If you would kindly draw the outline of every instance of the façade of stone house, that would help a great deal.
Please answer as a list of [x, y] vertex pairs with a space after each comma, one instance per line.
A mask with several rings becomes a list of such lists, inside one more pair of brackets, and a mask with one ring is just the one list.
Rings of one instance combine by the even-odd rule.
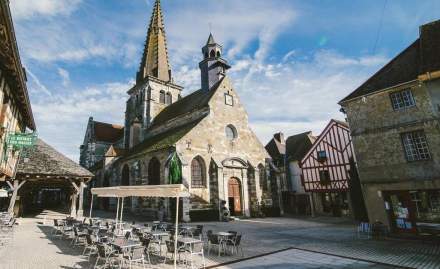
[[339, 103], [347, 114], [358, 167], [359, 175], [370, 222], [380, 221], [389, 227], [392, 232], [401, 233], [426, 233], [426, 224], [433, 225], [440, 223], [440, 121], [440, 20], [420, 26], [420, 37], [387, 64], [358, 88]]
[[101, 122], [95, 120], [90, 116], [87, 126], [84, 138], [83, 143], [80, 147], [80, 159], [79, 161], [80, 165], [88, 169], [92, 168], [95, 164], [103, 160], [108, 149], [113, 145], [120, 147], [122, 147], [124, 130], [123, 126]]
[[[128, 91], [129, 96], [125, 117], [124, 148], [113, 147], [109, 149], [98, 173], [110, 183], [108, 185], [169, 184], [169, 165], [172, 157], [177, 155], [182, 173], [182, 183], [189, 187], [192, 197], [183, 199], [183, 220], [189, 220], [191, 210], [211, 209], [218, 210], [222, 201], [225, 201], [232, 214], [249, 216], [260, 200], [262, 195], [259, 183], [260, 176], [264, 176], [268, 156], [265, 149], [251, 129], [248, 122], [248, 116], [226, 72], [229, 67], [226, 60], [222, 58], [222, 46], [215, 42], [211, 34], [202, 50], [200, 66], [202, 88], [182, 98], [181, 94], [182, 88], [174, 83], [168, 60], [165, 33], [160, 2], [156, 1], [148, 32], [140, 68], [137, 74], [136, 85]], [[167, 200], [131, 198], [127, 203], [132, 212], [153, 213], [158, 209], [158, 203], [163, 203], [169, 212], [172, 205]], [[109, 200], [109, 207], [115, 206], [115, 201]]]

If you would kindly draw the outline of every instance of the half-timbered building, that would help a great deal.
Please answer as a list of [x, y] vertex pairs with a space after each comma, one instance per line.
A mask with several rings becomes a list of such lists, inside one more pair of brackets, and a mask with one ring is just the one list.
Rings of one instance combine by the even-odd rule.
[[301, 178], [303, 186], [306, 192], [312, 193], [314, 211], [319, 214], [331, 214], [335, 216], [350, 215], [349, 183], [351, 173], [351, 169], [355, 169], [353, 149], [348, 124], [343, 122], [332, 119], [319, 136], [301, 161], [300, 165], [302, 172]]

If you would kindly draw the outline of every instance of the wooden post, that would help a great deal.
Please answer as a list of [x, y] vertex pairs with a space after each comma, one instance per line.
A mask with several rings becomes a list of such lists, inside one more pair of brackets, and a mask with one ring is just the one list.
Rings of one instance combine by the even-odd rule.
[[78, 196], [79, 190], [79, 186], [77, 185], [72, 181], [71, 182], [72, 186], [74, 187], [73, 191], [71, 195], [71, 209], [70, 216], [72, 217], [76, 217], [77, 215], [76, 208], [76, 204]]
[[26, 181], [27, 180], [23, 180], [21, 183], [17, 180], [14, 180], [13, 182], [13, 186], [9, 181], [6, 181], [7, 183], [13, 191], [12, 198], [11, 196], [9, 207], [8, 209], [8, 213], [12, 214], [14, 213], [14, 209], [16, 198], [17, 200], [18, 191], [23, 185]]
[[77, 194], [74, 190], [73, 192], [70, 196], [71, 201], [71, 205], [70, 216], [75, 218], [76, 216], [76, 206]]
[[17, 170], [21, 155], [21, 149], [18, 153], [17, 159], [14, 165], [14, 169], [13, 174], [11, 178], [11, 181], [13, 181], [14, 185], [13, 187], [9, 181], [7, 181], [7, 184], [12, 188], [13, 192], [13, 194], [11, 198], [8, 210], [8, 213], [13, 214], [14, 212], [14, 208], [18, 193], [18, 191], [22, 185], [27, 181], [25, 180], [24, 180], [19, 184], [20, 183], [16, 180], [16, 176]]
[[311, 212], [311, 216], [314, 217], [315, 217], [315, 210], [313, 197], [312, 195], [314, 194], [310, 193], [309, 192], [309, 197]]
[[78, 204], [77, 217], [83, 217], [83, 206], [84, 194], [85, 184], [82, 180], [79, 185], [79, 199]]

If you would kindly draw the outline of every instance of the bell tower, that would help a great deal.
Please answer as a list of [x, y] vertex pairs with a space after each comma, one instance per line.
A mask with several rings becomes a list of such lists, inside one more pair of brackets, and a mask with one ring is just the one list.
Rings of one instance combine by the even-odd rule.
[[160, 0], [155, 0], [151, 17], [148, 27], [144, 48], [139, 68], [136, 74], [136, 84], [127, 92], [130, 96], [126, 104], [124, 144], [126, 148], [131, 148], [142, 142], [148, 135], [148, 129], [156, 116], [166, 107], [177, 101], [180, 97], [183, 87], [174, 84], [168, 57], [164, 20]]
[[203, 56], [203, 60], [199, 63], [199, 67], [201, 71], [201, 86], [202, 90], [208, 91], [219, 81], [226, 75], [226, 70], [230, 68], [226, 60], [222, 58], [222, 46], [216, 43], [211, 32], [206, 44], [202, 49]]

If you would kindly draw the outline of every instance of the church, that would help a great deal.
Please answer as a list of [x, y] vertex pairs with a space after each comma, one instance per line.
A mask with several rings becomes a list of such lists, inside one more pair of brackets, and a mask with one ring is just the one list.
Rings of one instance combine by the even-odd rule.
[[[263, 193], [263, 184], [270, 184], [266, 179], [269, 156], [264, 147], [249, 126], [248, 116], [227, 74], [230, 65], [223, 57], [222, 47], [211, 34], [202, 48], [201, 60], [199, 64], [201, 79], [201, 89], [194, 91], [186, 96], [182, 96], [183, 88], [175, 83], [169, 62], [163, 16], [160, 1], [156, 0], [149, 26], [144, 49], [139, 69], [136, 75], [136, 84], [126, 92], [129, 96], [126, 102], [125, 121], [121, 139], [108, 146], [103, 157], [89, 168], [96, 176], [91, 187], [148, 184], [152, 185], [176, 183], [176, 179], [171, 175], [177, 163], [179, 177], [178, 181], [189, 187], [191, 198], [182, 198], [183, 210], [182, 220], [187, 221], [211, 214], [220, 214], [220, 207], [226, 206], [233, 216], [255, 216], [262, 201], [270, 205], [271, 193]], [[154, 216], [159, 208], [166, 208], [166, 214], [171, 215], [173, 204], [166, 199], [157, 199], [129, 198], [124, 207], [134, 213]], [[114, 208], [116, 203], [114, 199], [103, 200], [103, 208]], [[82, 148], [94, 143], [88, 129]], [[85, 158], [87, 151], [81, 151], [81, 158]]]

